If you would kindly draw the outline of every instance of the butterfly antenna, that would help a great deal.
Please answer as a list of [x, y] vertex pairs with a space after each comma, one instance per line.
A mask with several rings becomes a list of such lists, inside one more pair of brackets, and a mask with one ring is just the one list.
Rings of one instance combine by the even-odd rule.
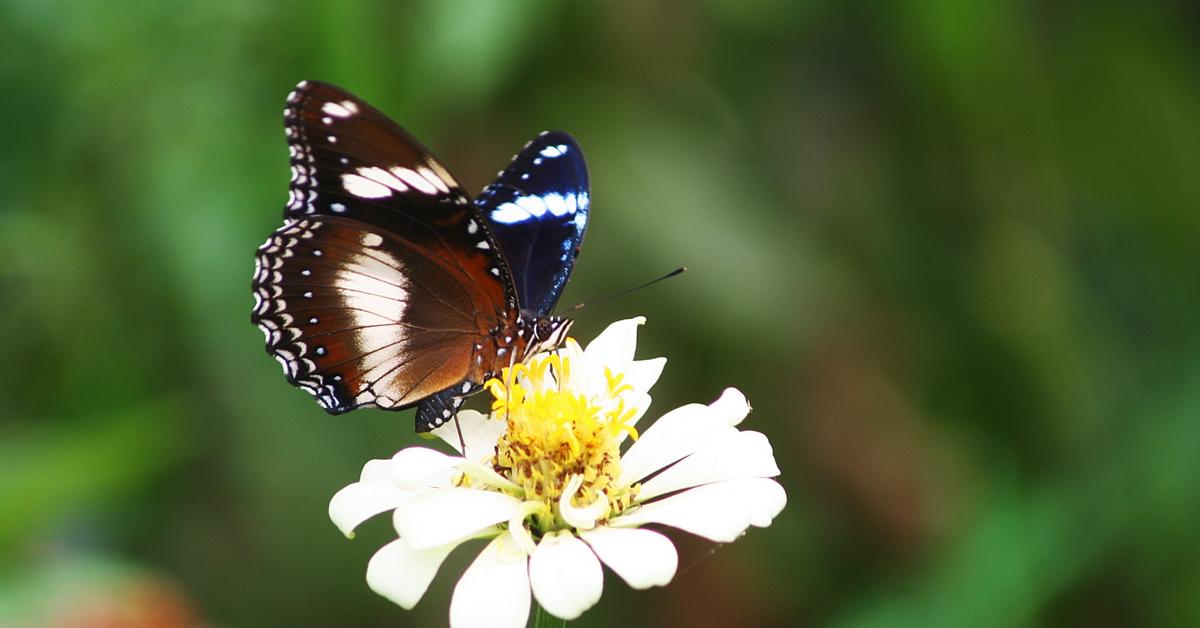
[[680, 275], [686, 271], [687, 267], [680, 267], [665, 274], [647, 282], [637, 286], [619, 291], [609, 295], [577, 304], [564, 311], [568, 312], [572, 312], [593, 304], [605, 301], [643, 289], [662, 281]]

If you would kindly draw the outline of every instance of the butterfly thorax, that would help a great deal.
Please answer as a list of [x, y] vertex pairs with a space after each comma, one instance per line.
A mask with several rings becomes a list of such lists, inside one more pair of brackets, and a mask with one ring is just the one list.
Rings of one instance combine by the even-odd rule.
[[501, 368], [523, 361], [533, 354], [543, 351], [551, 350], [561, 345], [565, 340], [573, 321], [565, 317], [551, 316], [540, 316], [527, 312], [521, 312], [508, 317], [505, 325], [493, 329], [491, 333], [491, 356], [482, 355], [482, 346], [477, 356], [476, 363], [490, 367], [484, 376], [489, 377], [498, 375]]
[[530, 327], [530, 339], [525, 348], [524, 359], [539, 352], [552, 350], [560, 346], [566, 339], [574, 320], [558, 316], [538, 316], [527, 319], [522, 316], [522, 320], [532, 320]]

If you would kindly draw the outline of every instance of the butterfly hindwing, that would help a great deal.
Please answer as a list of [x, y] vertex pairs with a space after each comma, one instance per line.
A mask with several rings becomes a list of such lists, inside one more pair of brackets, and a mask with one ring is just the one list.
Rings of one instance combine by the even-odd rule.
[[441, 265], [422, 264], [421, 254], [355, 221], [336, 217], [300, 219], [279, 229], [258, 251], [255, 285], [256, 305], [253, 317], [267, 337], [267, 349], [280, 363], [292, 383], [312, 393], [326, 410], [337, 413], [364, 406], [402, 408], [461, 380], [470, 367], [470, 347], [480, 336], [473, 309], [480, 296]]
[[493, 183], [485, 188], [475, 202], [488, 221], [512, 273], [516, 291], [522, 308], [537, 315], [548, 315], [557, 302], [571, 273], [586, 229], [590, 204], [589, 182], [585, 160], [577, 142], [566, 132], [552, 131], [543, 133], [526, 145]]

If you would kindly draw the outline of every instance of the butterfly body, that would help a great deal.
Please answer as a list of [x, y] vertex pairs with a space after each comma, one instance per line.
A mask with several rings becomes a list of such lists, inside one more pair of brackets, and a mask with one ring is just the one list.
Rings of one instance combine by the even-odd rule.
[[289, 382], [311, 393], [325, 410], [336, 414], [362, 407], [396, 410], [418, 405], [417, 430], [429, 430], [451, 418], [464, 399], [505, 366], [563, 342], [571, 321], [550, 314], [572, 269], [586, 225], [589, 206], [585, 165], [575, 141], [564, 133], [544, 133], [528, 145], [473, 204], [444, 166], [402, 129], [361, 100], [332, 85], [304, 81], [289, 97], [284, 119], [293, 173], [283, 223], [257, 251], [252, 321], [265, 333], [267, 351], [280, 363]]

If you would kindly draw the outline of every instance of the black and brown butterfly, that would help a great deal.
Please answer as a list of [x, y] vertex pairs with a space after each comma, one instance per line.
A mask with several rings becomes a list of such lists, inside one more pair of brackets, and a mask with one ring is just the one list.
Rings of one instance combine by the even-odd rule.
[[502, 368], [537, 351], [557, 347], [565, 338], [572, 321], [551, 314], [571, 273], [587, 224], [590, 201], [586, 165], [576, 140], [564, 132], [544, 132], [526, 145], [473, 203], [445, 167], [401, 127], [362, 100], [335, 86], [306, 80], [288, 95], [284, 118], [292, 175], [283, 224], [258, 250], [252, 287], [256, 302], [251, 319], [266, 336], [266, 350], [281, 364], [288, 381], [312, 394], [326, 411], [337, 414], [364, 407], [398, 410], [418, 405], [416, 429], [427, 432], [452, 418], [461, 404]]

